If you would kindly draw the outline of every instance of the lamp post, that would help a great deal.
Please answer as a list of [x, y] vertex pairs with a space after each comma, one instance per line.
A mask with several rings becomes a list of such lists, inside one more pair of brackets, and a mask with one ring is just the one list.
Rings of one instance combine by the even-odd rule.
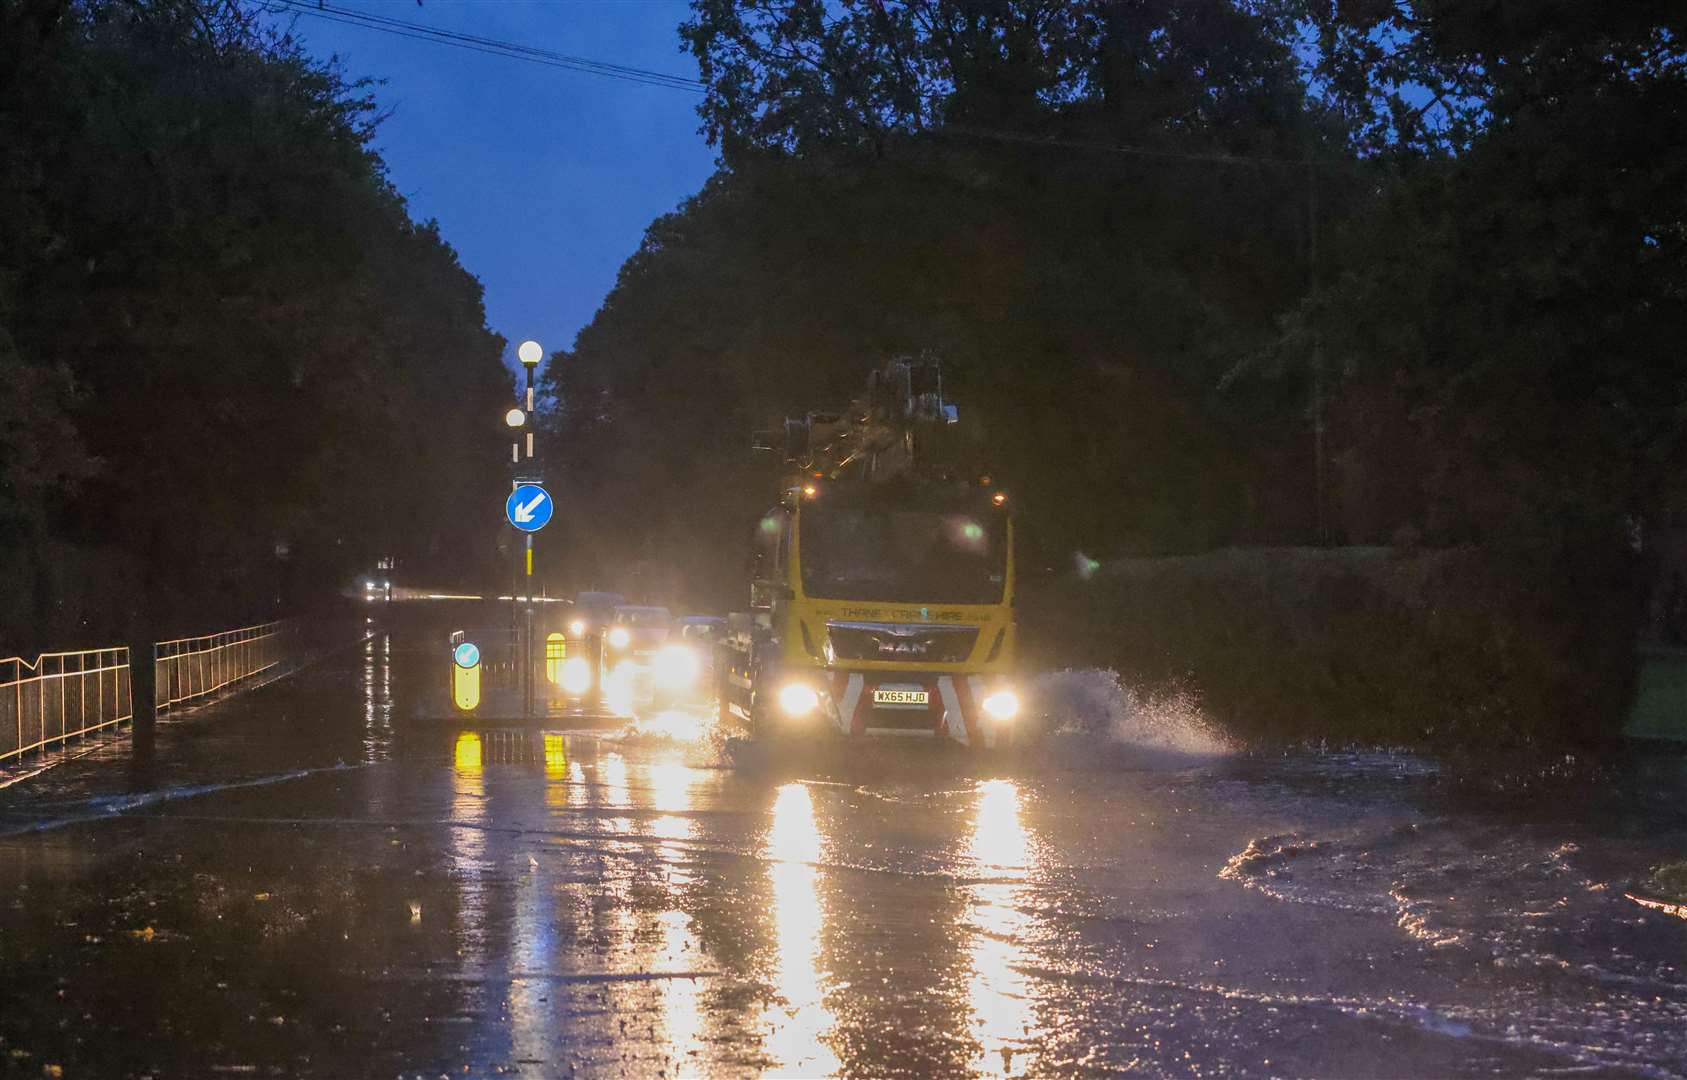
[[[523, 668], [523, 705], [525, 718], [532, 720], [535, 708], [533, 606], [533, 534], [529, 531], [525, 536], [525, 569], [526, 597], [524, 659]], [[519, 345], [517, 353], [525, 371], [524, 406], [523, 420], [534, 412], [534, 390], [533, 381], [536, 370], [543, 357], [543, 348], [536, 340], [526, 340]], [[536, 483], [539, 479], [535, 457], [535, 439], [533, 430], [529, 426], [525, 432], [527, 476]], [[522, 411], [511, 410], [511, 416]]]
[[[525, 664], [518, 635], [520, 606], [521, 562], [518, 554], [512, 573], [510, 620], [509, 626], [511, 646], [515, 651], [517, 679], [525, 680]], [[504, 422], [511, 431], [512, 440], [511, 477], [512, 489], [520, 484], [520, 430], [526, 423], [526, 414], [521, 408], [511, 408], [504, 414]]]

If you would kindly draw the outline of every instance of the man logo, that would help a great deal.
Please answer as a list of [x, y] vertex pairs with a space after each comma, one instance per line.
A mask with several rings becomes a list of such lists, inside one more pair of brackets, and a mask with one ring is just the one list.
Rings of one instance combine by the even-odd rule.
[[928, 651], [929, 643], [925, 641], [901, 639], [888, 641], [882, 640], [878, 643], [878, 650], [881, 655], [896, 657], [923, 657]]

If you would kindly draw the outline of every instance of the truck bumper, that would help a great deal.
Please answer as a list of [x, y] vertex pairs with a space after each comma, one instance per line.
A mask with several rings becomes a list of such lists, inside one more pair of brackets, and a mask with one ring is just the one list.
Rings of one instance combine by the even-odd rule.
[[[1010, 744], [1021, 734], [1017, 723], [1022, 717], [1007, 722], [990, 717], [981, 706], [985, 696], [1002, 681], [993, 677], [964, 673], [920, 673], [834, 670], [824, 673], [828, 680], [828, 718], [840, 734], [850, 738], [923, 737], [948, 740], [968, 746], [987, 748]], [[925, 694], [924, 705], [884, 700], [906, 695], [909, 690]]]
[[[949, 741], [965, 746], [988, 749], [1026, 741], [1023, 715], [1007, 722], [990, 717], [981, 706], [986, 695], [1005, 682], [997, 677], [963, 673], [924, 673], [893, 671], [821, 670], [803, 673], [785, 672], [787, 678], [802, 678], [820, 692], [820, 707], [811, 715], [795, 719], [776, 716], [771, 718], [781, 733], [856, 739], [912, 738]], [[724, 711], [748, 722], [747, 703], [752, 685], [743, 672], [727, 671], [723, 688]], [[774, 676], [765, 691], [771, 699], [782, 681]], [[908, 702], [909, 695], [924, 697], [921, 701]]]

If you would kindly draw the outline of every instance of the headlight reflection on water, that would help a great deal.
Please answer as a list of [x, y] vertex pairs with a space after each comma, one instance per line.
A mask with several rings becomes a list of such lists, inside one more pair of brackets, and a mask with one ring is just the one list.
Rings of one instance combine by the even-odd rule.
[[834, 1028], [834, 1018], [826, 1006], [819, 968], [819, 949], [824, 920], [816, 886], [821, 872], [814, 864], [820, 858], [821, 840], [808, 787], [794, 782], [781, 786], [772, 808], [773, 821], [766, 843], [775, 934], [774, 989], [784, 1003], [770, 1006], [761, 1019], [767, 1033], [763, 1045], [776, 1063], [775, 1071], [788, 1075], [827, 1076], [840, 1070], [841, 1064], [821, 1037]]
[[[678, 759], [647, 765], [652, 808], [663, 814], [650, 823], [652, 835], [672, 840], [687, 840], [693, 837], [695, 830], [694, 820], [686, 815], [691, 809], [691, 787], [696, 781], [696, 772]], [[689, 881], [689, 871], [682, 859], [683, 851], [677, 847], [664, 846], [676, 864], [668, 871], [668, 881], [682, 885]]]
[[[606, 852], [661, 852], [660, 860], [632, 858], [624, 872], [603, 881], [617, 897], [602, 929], [628, 950], [628, 969], [667, 976], [653, 983], [631, 982], [610, 992], [614, 1007], [651, 1009], [652, 1038], [668, 1048], [679, 1074], [711, 1060], [717, 1027], [706, 981], [683, 976], [720, 967], [707, 944], [710, 908], [694, 909], [698, 844], [711, 836], [714, 775], [685, 765], [686, 752], [676, 748], [596, 753], [544, 732], [544, 774], [559, 813], [590, 812]], [[1033, 902], [1043, 849], [1032, 829], [1028, 803], [1014, 780], [982, 780], [953, 806], [967, 814], [944, 836], [943, 851], [960, 876], [943, 890], [963, 903], [938, 905], [929, 912], [939, 945], [940, 982], [930, 986], [953, 1008], [950, 1033], [962, 1042], [950, 1064], [979, 1074], [1020, 1076], [1039, 1070], [1034, 1049], [1052, 1018], [1038, 1011], [1039, 980], [1030, 974], [1037, 923]], [[769, 995], [750, 1025], [775, 1075], [825, 1075], [862, 1067], [855, 1032], [879, 1007], [847, 986], [861, 964], [834, 951], [858, 929], [856, 913], [838, 907], [847, 878], [829, 882], [827, 860], [850, 833], [834, 834], [828, 790], [792, 782], [765, 793], [766, 829], [751, 849], [763, 861], [747, 883], [766, 927], [751, 963]], [[452, 869], [462, 900], [452, 917], [465, 971], [484, 964], [486, 903], [480, 883], [488, 863], [484, 821], [487, 779], [518, 781], [532, 772], [483, 768], [481, 735], [463, 731], [454, 746]], [[550, 971], [563, 953], [553, 928], [564, 916], [551, 892], [560, 888], [545, 848], [525, 841], [518, 848], [496, 848], [496, 861], [527, 867], [529, 850], [539, 854], [535, 869], [516, 872], [512, 954], [523, 970]], [[533, 988], [510, 988], [511, 1044], [539, 1055], [556, 1009]], [[642, 882], [662, 902], [640, 907], [624, 891]], [[484, 763], [498, 760], [488, 743]]]
[[1028, 961], [1023, 943], [1032, 919], [1022, 910], [1032, 853], [1030, 838], [1021, 820], [1020, 792], [1011, 779], [981, 782], [969, 853], [978, 866], [980, 881], [972, 886], [970, 941], [968, 952], [971, 974], [968, 982], [972, 1013], [969, 1029], [979, 1048], [971, 1066], [977, 1072], [995, 1075], [1024, 1075], [1030, 1068], [1029, 1054], [1014, 1055], [1026, 1044], [1037, 1022], [1029, 982], [1019, 969]]

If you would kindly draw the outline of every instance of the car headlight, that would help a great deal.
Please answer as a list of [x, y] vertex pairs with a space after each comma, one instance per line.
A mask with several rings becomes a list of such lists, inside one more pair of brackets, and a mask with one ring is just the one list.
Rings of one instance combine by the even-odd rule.
[[795, 718], [803, 717], [814, 711], [819, 705], [819, 695], [811, 686], [800, 682], [792, 682], [781, 688], [778, 695], [778, 700], [781, 711], [786, 715]]
[[635, 678], [638, 665], [628, 660], [622, 660], [613, 667], [605, 677], [602, 689], [605, 705], [613, 714], [629, 716], [634, 712]]
[[586, 628], [585, 620], [576, 618], [568, 623], [568, 631], [569, 635], [577, 638], [584, 636]]
[[999, 721], [1010, 721], [1019, 713], [1021, 705], [1018, 695], [1009, 689], [1001, 689], [984, 698], [982, 705], [983, 710], [992, 718]]
[[559, 684], [566, 693], [577, 695], [583, 694], [590, 690], [592, 681], [590, 666], [584, 658], [576, 656], [565, 660], [559, 673]]
[[608, 643], [614, 648], [624, 648], [630, 643], [630, 633], [625, 626], [615, 626], [609, 629], [607, 636]]
[[695, 651], [685, 645], [667, 645], [660, 649], [652, 661], [652, 674], [657, 684], [667, 689], [684, 688], [694, 683], [700, 673], [700, 663]]

